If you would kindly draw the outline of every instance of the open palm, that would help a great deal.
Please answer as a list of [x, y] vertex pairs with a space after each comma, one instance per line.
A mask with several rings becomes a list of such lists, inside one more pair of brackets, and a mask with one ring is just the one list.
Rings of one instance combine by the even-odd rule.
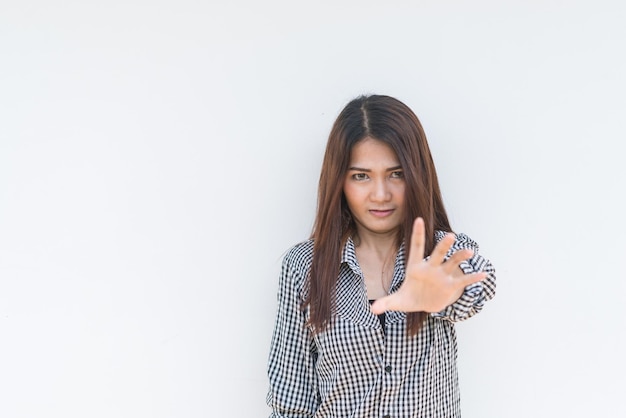
[[486, 277], [487, 273], [481, 272], [466, 274], [460, 269], [459, 264], [473, 255], [473, 251], [469, 249], [460, 250], [451, 255], [449, 259], [445, 260], [447, 254], [455, 240], [454, 234], [447, 234], [436, 246], [428, 259], [424, 259], [425, 228], [423, 218], [417, 218], [414, 222], [410, 249], [406, 266], [406, 277], [400, 288], [394, 293], [379, 299], [371, 305], [372, 313], [379, 314], [388, 310], [408, 312], [439, 312], [456, 301], [462, 294], [466, 286], [481, 281]]

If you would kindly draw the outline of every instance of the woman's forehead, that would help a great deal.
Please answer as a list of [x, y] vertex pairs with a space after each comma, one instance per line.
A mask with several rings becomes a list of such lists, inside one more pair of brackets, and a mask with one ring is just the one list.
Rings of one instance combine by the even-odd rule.
[[354, 145], [351, 150], [350, 155], [350, 167], [357, 166], [361, 168], [365, 168], [394, 167], [399, 166], [399, 160], [396, 153], [391, 146], [379, 140], [369, 137], [367, 137]]

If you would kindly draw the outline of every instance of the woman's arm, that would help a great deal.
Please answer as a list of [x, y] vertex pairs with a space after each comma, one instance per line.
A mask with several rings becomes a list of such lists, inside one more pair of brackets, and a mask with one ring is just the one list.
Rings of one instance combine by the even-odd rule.
[[272, 409], [271, 418], [287, 417], [292, 418], [312, 417], [317, 409], [318, 404], [314, 366], [315, 358], [312, 350], [313, 344], [309, 331], [305, 326], [305, 314], [302, 309], [297, 285], [304, 274], [295, 268], [293, 258], [298, 254], [294, 251], [290, 251], [285, 257], [283, 261], [279, 283], [278, 298], [278, 306], [270, 350], [268, 366], [269, 388], [267, 399], [267, 403]]

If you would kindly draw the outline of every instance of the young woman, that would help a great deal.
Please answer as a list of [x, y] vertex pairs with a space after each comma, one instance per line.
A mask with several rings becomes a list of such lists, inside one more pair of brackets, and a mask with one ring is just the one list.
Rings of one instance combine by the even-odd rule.
[[478, 254], [478, 245], [466, 235], [453, 233], [444, 207], [435, 169], [426, 138], [418, 118], [405, 104], [389, 96], [371, 95], [358, 97], [347, 104], [333, 125], [327, 144], [319, 182], [317, 214], [311, 238], [292, 247], [284, 257], [279, 284], [276, 321], [270, 349], [268, 372], [270, 385], [267, 400], [274, 417], [460, 417], [460, 404], [456, 363], [457, 347], [454, 323], [474, 316], [495, 293], [495, 270], [490, 262]]

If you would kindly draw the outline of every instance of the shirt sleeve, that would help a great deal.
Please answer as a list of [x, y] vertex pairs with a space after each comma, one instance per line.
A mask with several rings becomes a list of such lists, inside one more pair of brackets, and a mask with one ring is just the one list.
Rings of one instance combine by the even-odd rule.
[[480, 312], [486, 302], [495, 296], [496, 286], [496, 282], [495, 269], [491, 262], [478, 253], [479, 245], [464, 233], [457, 234], [455, 242], [449, 252], [448, 257], [455, 252], [464, 249], [469, 249], [473, 250], [474, 254], [471, 258], [461, 263], [460, 267], [466, 275], [477, 272], [487, 272], [487, 277], [481, 281], [467, 286], [459, 299], [455, 302], [439, 312], [430, 315], [453, 322], [457, 322], [465, 320]]
[[296, 418], [313, 417], [318, 406], [316, 377], [314, 372], [315, 354], [313, 350], [314, 346], [309, 330], [305, 325], [305, 313], [302, 308], [297, 284], [304, 280], [303, 273], [294, 268], [291, 254], [287, 254], [283, 261], [279, 282], [278, 299], [278, 305], [274, 330], [271, 343], [268, 366], [269, 386], [267, 397], [267, 404], [273, 409], [270, 418]]

